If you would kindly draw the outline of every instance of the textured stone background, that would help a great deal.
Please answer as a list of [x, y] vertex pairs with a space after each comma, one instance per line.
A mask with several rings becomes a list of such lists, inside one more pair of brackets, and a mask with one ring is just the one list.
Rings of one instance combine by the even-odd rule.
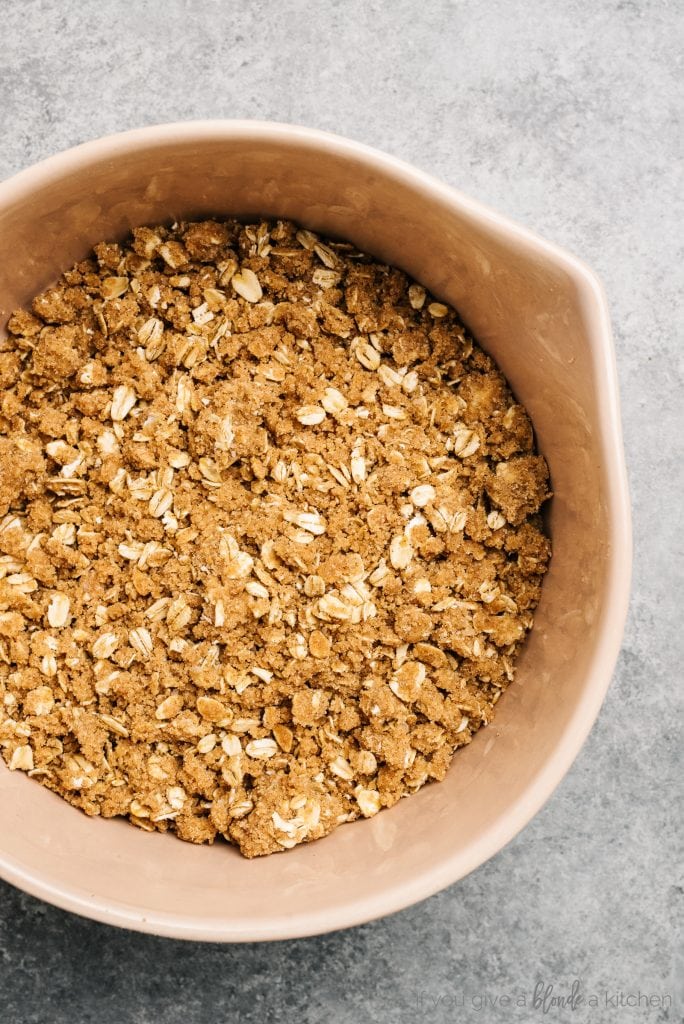
[[[636, 533], [634, 595], [624, 648], [611, 692], [586, 746], [554, 797], [521, 836], [467, 879], [410, 910], [352, 931], [297, 942], [227, 947], [185, 944], [119, 931], [75, 918], [0, 884], [0, 1019], [7, 1024], [56, 1024], [232, 1021], [373, 1022], [533, 1020], [542, 1013], [529, 1009], [531, 989], [540, 978], [566, 994], [574, 978], [601, 1000], [598, 1010], [551, 1009], [548, 1020], [679, 1020], [680, 1010], [614, 1008], [615, 992], [681, 995], [684, 965], [675, 966], [677, 910], [682, 911], [673, 803], [680, 760], [675, 727], [682, 658], [677, 587], [681, 593], [681, 520], [675, 435], [682, 427], [677, 373], [682, 341], [682, 134], [684, 9], [678, 0], [354, 0], [227, 2], [208, 0], [0, 0], [0, 178], [75, 143], [129, 127], [195, 117], [243, 117], [290, 121], [339, 132], [401, 156], [519, 220], [585, 258], [605, 281], [614, 317]], [[528, 1008], [492, 1006], [491, 1000], [527, 995]]]

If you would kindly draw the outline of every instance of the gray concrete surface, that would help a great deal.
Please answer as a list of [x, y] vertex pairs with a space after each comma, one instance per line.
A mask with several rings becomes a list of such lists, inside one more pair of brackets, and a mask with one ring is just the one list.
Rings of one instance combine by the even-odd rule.
[[[682, 348], [682, 135], [684, 8], [677, 0], [354, 0], [223, 2], [216, 0], [0, 0], [0, 178], [72, 144], [132, 126], [197, 117], [249, 117], [290, 121], [340, 132], [403, 157], [521, 221], [582, 256], [603, 276], [611, 302], [617, 345], [636, 534], [634, 593], [624, 648], [609, 697], [584, 750], [554, 797], [521, 836], [467, 879], [414, 908], [358, 929], [305, 941], [227, 948], [178, 943], [109, 929], [54, 909], [0, 885], [0, 1020], [9, 1024], [260, 1022], [461, 1022], [518, 1020], [659, 1021], [680, 1019], [684, 965], [674, 966], [682, 891], [673, 805], [680, 766], [676, 709], [681, 707], [681, 473], [675, 438], [682, 429], [679, 366]], [[573, 1007], [533, 1007], [534, 984], [553, 985], [553, 996], [568, 996], [576, 978], [587, 1003]], [[629, 1006], [640, 993], [651, 1003]]]

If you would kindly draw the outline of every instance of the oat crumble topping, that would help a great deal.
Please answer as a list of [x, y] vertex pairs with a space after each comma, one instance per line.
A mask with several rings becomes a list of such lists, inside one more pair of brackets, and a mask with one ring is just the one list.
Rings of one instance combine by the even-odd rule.
[[223, 836], [251, 858], [326, 835], [342, 822], [373, 815], [431, 780], [442, 780], [456, 751], [487, 723], [513, 674], [515, 655], [531, 625], [551, 550], [538, 511], [550, 494], [545, 460], [535, 451], [531, 423], [490, 358], [479, 349], [454, 312], [400, 272], [356, 251], [286, 223], [206, 222], [136, 229], [127, 244], [103, 243], [10, 321], [0, 349], [0, 745], [5, 760], [91, 815], [124, 816], [142, 829], [168, 831], [198, 844]]

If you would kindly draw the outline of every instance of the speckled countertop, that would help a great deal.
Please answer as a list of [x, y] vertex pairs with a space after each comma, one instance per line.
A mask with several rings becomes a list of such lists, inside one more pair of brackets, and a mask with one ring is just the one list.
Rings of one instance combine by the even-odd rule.
[[[678, 592], [681, 598], [681, 463], [674, 438], [683, 429], [677, 359], [682, 351], [684, 8], [674, 0], [321, 0], [317, 3], [215, 0], [0, 0], [0, 178], [70, 145], [127, 127], [199, 117], [239, 117], [284, 120], [335, 131], [401, 156], [515, 218], [583, 257], [602, 276], [612, 306], [622, 392], [625, 435], [634, 507], [636, 560], [631, 614], [615, 680], [595, 728], [569, 775], [540, 814], [504, 851], [459, 884], [407, 911], [351, 931], [295, 942], [227, 947], [187, 944], [119, 931], [68, 915], [0, 883], [0, 1020], [9, 1024], [83, 1024], [322, 1021], [338, 1024], [520, 1020], [655, 1021], [681, 1020], [684, 963], [675, 964], [682, 899], [673, 800], [682, 754], [677, 742], [677, 704], [681, 726], [682, 646]], [[553, 996], [569, 996], [575, 979], [585, 1002], [571, 1006], [534, 1007], [534, 984], [553, 985]]]

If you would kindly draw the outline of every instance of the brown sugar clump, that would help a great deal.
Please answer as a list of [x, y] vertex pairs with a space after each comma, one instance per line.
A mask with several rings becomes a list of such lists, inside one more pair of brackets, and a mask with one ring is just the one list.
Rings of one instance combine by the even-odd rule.
[[513, 676], [515, 655], [530, 628], [551, 551], [538, 512], [549, 495], [547, 464], [535, 451], [530, 421], [491, 360], [476, 345], [453, 310], [430, 297], [423, 287], [342, 242], [327, 241], [290, 223], [207, 222], [136, 228], [129, 243], [106, 242], [10, 319], [0, 355], [0, 748], [10, 768], [24, 771], [90, 815], [125, 816], [135, 825], [201, 844], [222, 836], [248, 856], [267, 855], [325, 835], [344, 822], [373, 815], [446, 773], [455, 751], [492, 720], [496, 703]]
[[40, 333], [32, 353], [32, 372], [37, 376], [58, 382], [73, 377], [83, 362], [79, 344], [81, 332], [76, 325], [64, 325], [56, 328], [45, 327]]

